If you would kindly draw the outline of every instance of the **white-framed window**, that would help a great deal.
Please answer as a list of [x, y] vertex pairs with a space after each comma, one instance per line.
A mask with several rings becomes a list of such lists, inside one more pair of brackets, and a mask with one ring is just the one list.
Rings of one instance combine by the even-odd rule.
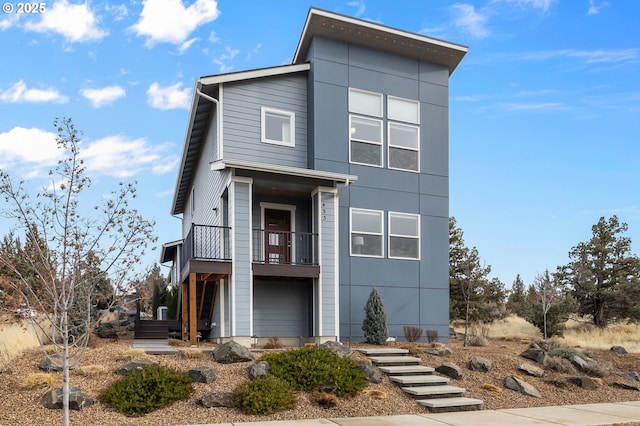
[[384, 253], [383, 223], [384, 211], [352, 208], [350, 210], [350, 253], [352, 256], [383, 257]]
[[383, 117], [383, 98], [382, 94], [350, 88], [349, 91], [349, 112], [359, 114], [375, 117]]
[[415, 260], [420, 259], [420, 216], [416, 214], [393, 212], [389, 212], [388, 217], [388, 221], [389, 237], [388, 235], [389, 258], [404, 259], [411, 259]]
[[388, 108], [387, 117], [391, 120], [406, 122], [406, 123], [419, 124], [419, 116], [420, 114], [418, 101], [391, 96], [387, 96]]
[[295, 144], [295, 113], [288, 111], [279, 110], [270, 108], [261, 107], [261, 142], [293, 147]]
[[349, 120], [350, 136], [350, 149], [349, 158], [351, 163], [363, 164], [372, 166], [383, 167], [382, 121], [380, 120], [351, 115]]
[[392, 122], [388, 122], [388, 167], [391, 169], [405, 170], [419, 172], [419, 147], [420, 143], [419, 130], [418, 126], [409, 125]]

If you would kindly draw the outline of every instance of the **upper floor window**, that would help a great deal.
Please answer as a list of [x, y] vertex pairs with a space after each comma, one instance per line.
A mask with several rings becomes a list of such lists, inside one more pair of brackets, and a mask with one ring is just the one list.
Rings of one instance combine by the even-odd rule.
[[360, 256], [383, 257], [383, 211], [351, 208], [350, 213], [350, 254], [356, 256]]
[[419, 124], [419, 101], [410, 100], [391, 96], [388, 96], [388, 119], [415, 124]]
[[375, 117], [382, 117], [383, 106], [382, 105], [383, 99], [382, 94], [353, 89], [349, 89], [349, 111], [353, 113], [367, 115]]
[[262, 107], [261, 110], [261, 142], [294, 147], [295, 143], [294, 137], [295, 131], [295, 114], [291, 112]]
[[382, 167], [382, 121], [377, 119], [373, 119], [355, 116], [350, 116], [350, 162], [355, 163]]
[[420, 216], [415, 214], [389, 212], [389, 258], [410, 259], [420, 259]]
[[388, 136], [388, 167], [394, 169], [413, 171], [419, 172], [419, 150], [420, 146], [419, 127], [420, 118], [419, 105], [418, 101], [388, 96], [387, 100]]

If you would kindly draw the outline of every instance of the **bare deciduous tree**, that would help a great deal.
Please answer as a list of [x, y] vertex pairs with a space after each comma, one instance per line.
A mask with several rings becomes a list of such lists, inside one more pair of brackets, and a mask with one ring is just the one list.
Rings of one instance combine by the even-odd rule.
[[[53, 121], [57, 131], [56, 144], [65, 156], [49, 174], [50, 183], [33, 198], [25, 188], [25, 181], [13, 178], [0, 169], [0, 192], [6, 203], [3, 209], [4, 214], [15, 222], [16, 230], [24, 235], [29, 250], [21, 250], [19, 257], [6, 250], [0, 251], [0, 265], [11, 273], [2, 281], [22, 303], [52, 324], [52, 331], [47, 335], [62, 363], [63, 383], [63, 425], [69, 425], [69, 369], [78, 363], [86, 347], [94, 318], [92, 314], [96, 304], [111, 300], [109, 295], [98, 302], [95, 296], [110, 286], [114, 294], [121, 293], [131, 280], [148, 244], [156, 242], [153, 232], [154, 223], [145, 219], [129, 204], [136, 196], [135, 184], [122, 184], [103, 199], [102, 205], [85, 207], [91, 180], [87, 175], [80, 152], [81, 138], [70, 118]], [[25, 275], [25, 269], [34, 272]]]

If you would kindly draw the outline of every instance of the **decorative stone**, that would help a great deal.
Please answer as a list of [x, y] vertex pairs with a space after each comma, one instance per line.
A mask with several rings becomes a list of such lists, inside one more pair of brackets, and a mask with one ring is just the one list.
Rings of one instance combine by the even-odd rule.
[[525, 358], [536, 362], [539, 364], [543, 365], [546, 358], [546, 354], [544, 350], [540, 349], [541, 348], [530, 347], [520, 354], [520, 356]]
[[627, 352], [625, 348], [621, 346], [613, 346], [609, 349], [613, 352], [619, 355], [623, 355], [628, 353]]
[[[91, 406], [95, 403], [94, 399], [85, 393], [78, 387], [71, 387], [69, 395], [69, 409], [74, 410], [80, 410], [85, 407]], [[43, 395], [42, 400], [45, 407], [51, 409], [63, 409], [63, 388], [52, 388]]]
[[203, 383], [211, 383], [216, 380], [217, 376], [217, 372], [214, 368], [205, 366], [203, 367], [198, 367], [188, 370], [187, 374], [189, 375], [194, 382]]
[[557, 341], [552, 339], [549, 339], [545, 340], [539, 340], [535, 342], [530, 345], [530, 348], [539, 349], [544, 350], [542, 351], [548, 352], [554, 349], [561, 347], [561, 344]]
[[366, 362], [358, 362], [358, 363], [362, 369], [365, 375], [365, 379], [369, 382], [378, 384], [382, 382], [383, 376], [381, 372], [370, 364]]
[[325, 348], [329, 348], [341, 358], [347, 357], [351, 355], [351, 350], [347, 347], [336, 341], [328, 341], [326, 342], [321, 344], [318, 346]]
[[628, 390], [631, 390], [640, 391], [640, 385], [628, 384], [629, 383], [619, 382], [615, 382], [611, 385], [613, 386]]
[[449, 336], [453, 338], [457, 338], [457, 334], [455, 330], [451, 327], [449, 329]]
[[215, 348], [213, 354], [216, 362], [224, 364], [243, 362], [253, 361], [253, 356], [247, 347], [245, 347], [234, 341], [229, 341]]
[[249, 367], [248, 372], [248, 376], [250, 380], [254, 380], [258, 377], [265, 376], [270, 373], [270, 367], [267, 361], [260, 361], [253, 364]]
[[577, 367], [580, 370], [585, 372], [588, 367], [588, 363], [584, 359], [577, 355], [572, 355], [569, 359], [573, 365]]
[[110, 322], [107, 323], [102, 323], [96, 327], [93, 331], [94, 334], [100, 338], [107, 339], [117, 338], [117, 331], [114, 327], [114, 324]]
[[520, 372], [522, 372], [530, 376], [537, 377], [541, 377], [545, 374], [543, 369], [533, 365], [531, 364], [525, 363], [517, 366], [516, 369]]
[[597, 381], [590, 377], [582, 376], [572, 376], [567, 378], [568, 381], [584, 389], [591, 390], [598, 389], [600, 385]]
[[446, 362], [441, 365], [435, 368], [435, 371], [448, 377], [455, 379], [462, 379], [463, 375], [462, 369], [454, 363], [450, 362]]
[[145, 359], [139, 359], [141, 360], [136, 360], [116, 369], [114, 372], [116, 374], [125, 376], [130, 374], [136, 370], [141, 370], [144, 366], [153, 365], [153, 362]]
[[525, 381], [514, 376], [508, 376], [505, 380], [505, 387], [512, 390], [519, 392], [526, 395], [531, 396], [538, 398], [542, 397], [538, 390], [534, 387]]
[[435, 347], [428, 348], [423, 350], [423, 352], [427, 354], [443, 357], [448, 357], [452, 355], [452, 351], [449, 347], [445, 346], [437, 346]]
[[468, 364], [468, 368], [473, 371], [481, 372], [485, 373], [489, 371], [492, 367], [492, 362], [488, 359], [483, 357], [477, 356], [473, 356], [470, 360]]
[[634, 381], [640, 381], [640, 375], [636, 372], [629, 372], [625, 373], [620, 373], [620, 376], [624, 379]]
[[235, 406], [234, 401], [234, 396], [233, 392], [219, 391], [213, 391], [206, 394], [201, 398], [197, 400], [197, 404], [207, 408], [223, 407], [232, 408]]
[[62, 364], [63, 364], [62, 356], [57, 354], [52, 355], [48, 355], [45, 360], [42, 361], [39, 365], [39, 369], [44, 371], [48, 373], [53, 372], [60, 372], [63, 368]]

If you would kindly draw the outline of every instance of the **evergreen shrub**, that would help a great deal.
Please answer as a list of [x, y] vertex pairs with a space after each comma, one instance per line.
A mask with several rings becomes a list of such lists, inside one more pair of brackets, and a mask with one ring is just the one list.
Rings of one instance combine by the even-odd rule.
[[294, 408], [297, 402], [297, 398], [288, 382], [272, 375], [261, 376], [252, 381], [247, 382], [239, 386], [234, 393], [234, 402], [237, 407], [246, 414], [261, 415]]
[[365, 317], [363, 321], [362, 329], [364, 333], [365, 342], [368, 343], [381, 345], [386, 343], [388, 337], [387, 322], [387, 318], [383, 302], [381, 297], [375, 286], [374, 286], [366, 303], [365, 308]]

